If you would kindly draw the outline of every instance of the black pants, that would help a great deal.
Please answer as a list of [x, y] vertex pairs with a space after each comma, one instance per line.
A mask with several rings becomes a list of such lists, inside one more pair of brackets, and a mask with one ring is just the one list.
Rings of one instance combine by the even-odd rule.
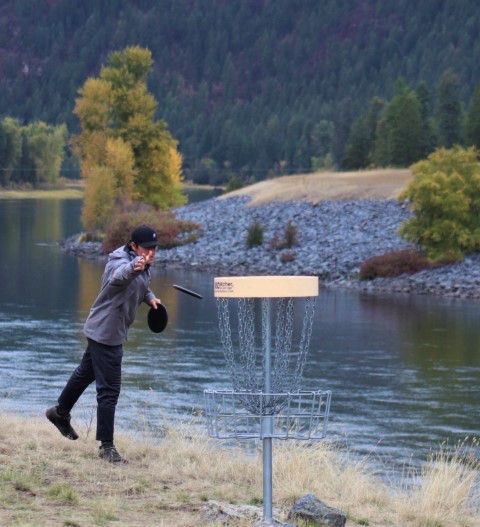
[[62, 411], [69, 412], [87, 387], [95, 380], [97, 395], [97, 420], [96, 439], [102, 441], [113, 441], [115, 410], [121, 388], [121, 367], [123, 352], [122, 345], [110, 346], [88, 339], [88, 344], [80, 364], [75, 370], [68, 381], [58, 400], [59, 406]]

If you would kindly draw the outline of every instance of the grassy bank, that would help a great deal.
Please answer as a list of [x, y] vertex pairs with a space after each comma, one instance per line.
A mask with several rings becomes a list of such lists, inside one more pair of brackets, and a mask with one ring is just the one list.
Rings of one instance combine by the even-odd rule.
[[79, 199], [83, 198], [84, 192], [84, 184], [83, 180], [74, 180], [60, 179], [59, 188], [47, 189], [22, 188], [14, 189], [5, 189], [0, 187], [0, 199]]
[[66, 188], [67, 189], [47, 190], [0, 190], [0, 199], [81, 199], [83, 196], [83, 192], [79, 190]]
[[[7, 526], [142, 526], [188, 527], [220, 524], [208, 523], [202, 515], [202, 508], [209, 499], [241, 504], [258, 504], [261, 500], [261, 456], [249, 457], [241, 450], [226, 449], [191, 430], [171, 431], [157, 445], [153, 439], [136, 440], [126, 437], [117, 438], [118, 449], [131, 461], [127, 466], [112, 466], [96, 458], [97, 446], [90, 434], [85, 440], [87, 425], [80, 426], [81, 437], [76, 443], [62, 438], [48, 422], [2, 414], [0, 418], [0, 525]], [[348, 516], [347, 525], [434, 527], [472, 527], [480, 525], [480, 511], [472, 507], [480, 498], [480, 490], [474, 487], [479, 468], [478, 461], [443, 456], [426, 466], [415, 489], [390, 488], [372, 475], [364, 462], [343, 462], [338, 452], [321, 442], [309, 447], [292, 443], [276, 443], [274, 450], [274, 501], [285, 512], [299, 496], [312, 492], [329, 504], [343, 510]], [[242, 522], [230, 525], [248, 525]]]
[[372, 170], [345, 172], [323, 172], [286, 176], [265, 180], [229, 193], [224, 197], [247, 195], [252, 198], [250, 205], [259, 205], [275, 201], [303, 200], [313, 203], [317, 203], [322, 200], [392, 199], [397, 198], [401, 191], [406, 187], [413, 177], [409, 169], [376, 169]]

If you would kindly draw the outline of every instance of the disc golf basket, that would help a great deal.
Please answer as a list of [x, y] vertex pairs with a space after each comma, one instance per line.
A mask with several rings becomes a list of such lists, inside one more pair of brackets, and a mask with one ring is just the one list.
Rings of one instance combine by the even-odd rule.
[[214, 292], [217, 302], [221, 340], [228, 370], [233, 385], [231, 390], [204, 390], [208, 433], [211, 437], [222, 439], [261, 439], [263, 443], [263, 515], [264, 525], [272, 525], [272, 439], [316, 440], [325, 437], [332, 392], [316, 390], [310, 391], [301, 390], [301, 382], [311, 337], [316, 297], [318, 293], [318, 278], [307, 276], [253, 276], [249, 277], [222, 277], [214, 279]]

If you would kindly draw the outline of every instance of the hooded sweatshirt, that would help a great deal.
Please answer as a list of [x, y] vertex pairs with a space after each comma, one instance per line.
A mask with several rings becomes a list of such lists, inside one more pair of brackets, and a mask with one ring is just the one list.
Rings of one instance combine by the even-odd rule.
[[84, 334], [89, 338], [100, 343], [112, 346], [120, 345], [127, 340], [128, 328], [133, 323], [138, 307], [142, 301], [148, 304], [155, 296], [149, 288], [151, 276], [148, 264], [143, 271], [134, 271], [134, 265], [140, 258], [127, 246], [123, 246], [110, 253], [102, 278], [101, 289], [91, 309], [88, 317], [84, 325]]

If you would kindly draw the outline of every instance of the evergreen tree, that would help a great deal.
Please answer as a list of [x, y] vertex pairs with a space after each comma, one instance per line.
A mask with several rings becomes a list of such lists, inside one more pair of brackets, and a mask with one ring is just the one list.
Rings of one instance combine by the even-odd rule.
[[376, 130], [384, 105], [384, 101], [375, 96], [371, 101], [367, 112], [354, 122], [345, 151], [345, 157], [342, 163], [343, 168], [350, 169], [354, 169], [365, 168], [374, 162], [374, 150]]
[[459, 81], [457, 76], [452, 70], [447, 70], [442, 76], [438, 87], [437, 108], [436, 116], [437, 122], [439, 144], [444, 147], [449, 148], [456, 144], [462, 144], [462, 114], [459, 91]]
[[421, 105], [414, 91], [407, 87], [403, 81], [397, 81], [396, 96], [386, 106], [381, 125], [377, 130], [377, 141], [375, 159], [379, 165], [390, 165], [406, 167], [421, 158], [423, 137], [421, 110]]
[[0, 185], [4, 186], [8, 184], [12, 178], [12, 175], [19, 160], [21, 155], [21, 148], [22, 144], [21, 129], [19, 122], [13, 118], [7, 117], [0, 122]]
[[421, 157], [425, 157], [434, 150], [436, 142], [433, 123], [432, 120], [432, 105], [431, 94], [426, 84], [423, 80], [416, 88], [416, 94], [420, 104], [422, 126], [421, 149]]
[[366, 167], [368, 165], [370, 150], [369, 132], [368, 129], [366, 116], [360, 116], [353, 124], [350, 133], [349, 139], [345, 149], [345, 156], [342, 162], [342, 167], [348, 170], [354, 170]]
[[474, 93], [470, 102], [466, 119], [466, 137], [467, 145], [476, 147], [480, 149], [480, 83], [476, 89]]

